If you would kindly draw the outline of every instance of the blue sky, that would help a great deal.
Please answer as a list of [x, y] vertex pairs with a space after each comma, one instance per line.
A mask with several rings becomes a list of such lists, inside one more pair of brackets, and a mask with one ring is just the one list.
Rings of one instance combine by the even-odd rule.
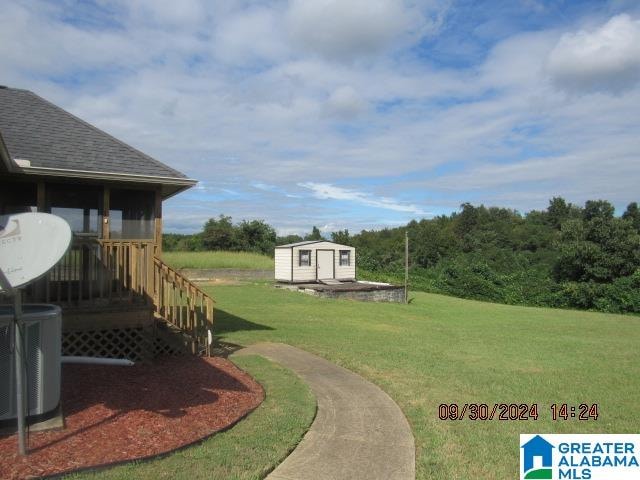
[[640, 197], [640, 3], [636, 1], [516, 0], [492, 1], [419, 0], [161, 1], [150, 0], [40, 1], [0, 0], [0, 84], [29, 89], [201, 182], [197, 187], [165, 202], [165, 230], [185, 233], [199, 230], [207, 219], [225, 213], [236, 220], [261, 218], [274, 225], [281, 234], [306, 232], [315, 224], [325, 232], [347, 228], [351, 231], [400, 225], [407, 221], [455, 211], [462, 202], [504, 206], [524, 211], [545, 208], [550, 197], [560, 195], [575, 203], [598, 198], [611, 199], [619, 210]]

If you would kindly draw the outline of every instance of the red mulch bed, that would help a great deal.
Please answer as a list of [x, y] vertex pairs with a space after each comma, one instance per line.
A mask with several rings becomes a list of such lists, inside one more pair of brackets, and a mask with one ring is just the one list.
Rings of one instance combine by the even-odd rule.
[[29, 478], [57, 474], [83, 468], [142, 458], [168, 452], [206, 437], [232, 424], [261, 403], [265, 393], [258, 383], [227, 360], [220, 358], [202, 358], [186, 356], [179, 358], [166, 358], [152, 365], [124, 367], [85, 365], [63, 365], [62, 398], [65, 426], [64, 430], [30, 433], [29, 438], [29, 455], [21, 458], [17, 453], [17, 435], [0, 437], [0, 479]]

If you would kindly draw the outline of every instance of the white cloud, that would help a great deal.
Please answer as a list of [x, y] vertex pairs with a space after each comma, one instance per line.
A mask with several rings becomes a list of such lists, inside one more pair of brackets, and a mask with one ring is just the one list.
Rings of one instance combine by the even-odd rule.
[[[169, 199], [167, 227], [186, 230], [221, 212], [239, 219], [263, 218], [284, 231], [308, 231], [312, 224], [354, 229], [405, 221], [434, 205], [455, 208], [463, 201], [497, 201], [503, 205], [538, 207], [538, 199], [568, 192], [581, 198], [606, 196], [623, 201], [637, 200], [640, 102], [640, 89], [633, 84], [634, 47], [628, 39], [635, 38], [638, 23], [629, 15], [600, 20], [599, 27], [580, 30], [571, 24], [510, 35], [489, 49], [478, 44], [477, 66], [446, 68], [428, 60], [439, 31], [451, 34], [445, 22], [446, 0], [374, 0], [242, 1], [192, 2], [184, 12], [171, 12], [176, 7], [149, 0], [134, 4], [123, 0], [101, 1], [99, 5], [115, 5], [116, 27], [101, 28], [62, 18], [78, 13], [65, 2], [24, 1], [4, 3], [0, 23], [0, 84], [31, 89], [137, 148], [203, 182], [203, 188]], [[376, 194], [334, 185], [362, 185], [361, 178], [376, 179]], [[625, 86], [609, 95], [619, 75]], [[470, 41], [473, 34], [461, 31], [456, 38]]]
[[401, 212], [407, 212], [416, 215], [426, 215], [427, 213], [417, 206], [413, 204], [407, 204], [388, 197], [376, 197], [370, 194], [366, 193], [339, 187], [329, 184], [309, 182], [297, 184], [304, 188], [311, 190], [315, 198], [322, 199], [343, 200], [357, 203], [366, 206], [391, 210]]
[[345, 119], [352, 119], [356, 117], [366, 109], [366, 103], [352, 86], [340, 86], [332, 92], [327, 102], [328, 111], [332, 115]]
[[543, 78], [546, 58], [557, 40], [557, 35], [553, 32], [544, 31], [540, 32], [527, 32], [514, 35], [497, 44], [490, 52], [486, 61], [481, 67], [482, 81], [487, 87], [514, 88], [518, 89], [539, 88], [540, 83]]
[[202, 0], [181, 0], [177, 2], [150, 0], [137, 0], [132, 2], [125, 0], [119, 0], [111, 3], [119, 3], [129, 9], [131, 17], [138, 22], [152, 23], [162, 27], [174, 27], [191, 28], [205, 23], [207, 19], [207, 10]]
[[278, 59], [286, 58], [289, 52], [281, 25], [281, 19], [279, 12], [266, 8], [256, 8], [248, 11], [238, 12], [221, 23], [216, 35], [214, 43], [214, 49], [218, 58], [229, 64], [238, 65], [246, 65], [255, 62], [272, 62]]
[[385, 50], [411, 26], [411, 17], [401, 1], [393, 0], [292, 0], [287, 20], [293, 41], [310, 51], [332, 59], [351, 60], [358, 57], [372, 55]]
[[577, 32], [564, 34], [549, 55], [547, 68], [553, 79], [562, 87], [571, 90], [592, 90], [597, 89], [618, 91], [629, 87], [640, 81], [640, 20], [635, 20], [625, 13], [613, 17], [603, 25], [593, 31], [581, 30]]

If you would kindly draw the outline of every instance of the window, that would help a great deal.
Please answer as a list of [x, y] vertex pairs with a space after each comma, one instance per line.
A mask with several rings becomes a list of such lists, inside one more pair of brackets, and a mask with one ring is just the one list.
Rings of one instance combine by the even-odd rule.
[[311, 250], [300, 250], [299, 253], [299, 266], [311, 266]]
[[339, 263], [340, 266], [349, 266], [350, 264], [350, 250], [340, 250]]

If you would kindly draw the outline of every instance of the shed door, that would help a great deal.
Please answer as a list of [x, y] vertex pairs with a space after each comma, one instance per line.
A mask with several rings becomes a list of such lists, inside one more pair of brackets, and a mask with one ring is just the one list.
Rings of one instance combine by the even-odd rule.
[[335, 277], [334, 272], [334, 250], [317, 250], [317, 279], [332, 279]]

